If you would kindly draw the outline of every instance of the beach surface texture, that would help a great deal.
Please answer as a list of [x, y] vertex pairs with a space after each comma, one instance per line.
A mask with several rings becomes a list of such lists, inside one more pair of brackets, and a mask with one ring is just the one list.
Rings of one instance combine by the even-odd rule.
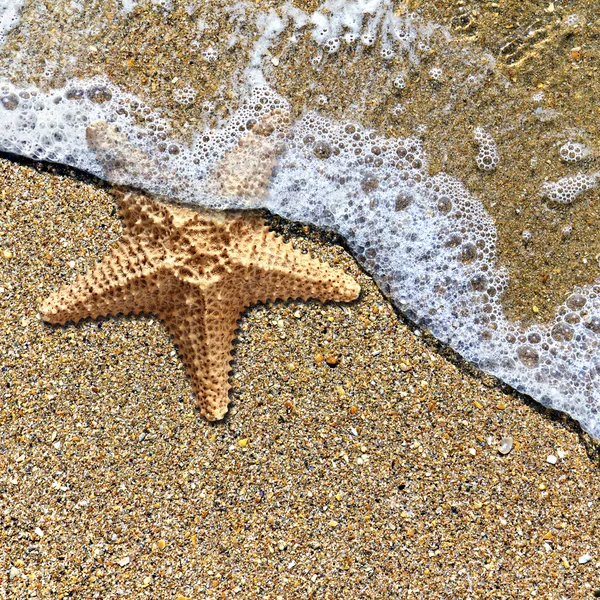
[[[98, 0], [90, 8], [72, 0], [0, 2], [0, 598], [204, 600], [538, 598], [562, 600], [600, 598], [600, 442], [600, 291], [598, 75], [600, 8], [589, 2], [457, 2], [317, 0], [200, 3], [189, 0]], [[321, 296], [350, 302], [261, 301], [227, 323], [227, 338], [238, 325], [230, 377], [219, 371], [217, 395], [198, 409], [200, 371], [190, 380], [181, 357], [187, 353], [158, 314], [105, 316], [52, 325], [43, 321], [85, 272], [103, 272], [101, 263], [138, 224], [120, 215], [124, 188], [155, 216], [225, 208], [248, 211], [248, 223], [265, 223], [303, 264], [318, 265], [350, 286], [348, 294]], [[269, 297], [265, 290], [251, 289], [250, 301]], [[219, 365], [229, 358], [223, 341]]]

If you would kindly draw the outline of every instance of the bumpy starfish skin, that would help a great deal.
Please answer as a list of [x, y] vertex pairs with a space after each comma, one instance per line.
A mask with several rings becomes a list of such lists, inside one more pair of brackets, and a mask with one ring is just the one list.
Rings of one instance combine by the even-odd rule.
[[164, 321], [179, 348], [193, 387], [201, 413], [209, 420], [221, 419], [227, 411], [231, 351], [238, 319], [245, 308], [257, 301], [317, 298], [322, 301], [351, 301], [360, 294], [360, 286], [351, 277], [292, 248], [268, 229], [258, 217], [237, 213], [196, 212], [188, 209], [161, 204], [141, 195], [126, 194], [119, 201], [125, 228], [124, 237], [117, 247], [90, 271], [46, 299], [41, 307], [42, 319], [60, 325], [90, 317], [123, 314], [154, 314]]

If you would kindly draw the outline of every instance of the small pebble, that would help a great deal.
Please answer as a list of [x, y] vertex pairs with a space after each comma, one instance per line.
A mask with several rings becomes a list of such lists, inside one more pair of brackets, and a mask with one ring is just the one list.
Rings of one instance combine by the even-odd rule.
[[510, 453], [513, 448], [513, 438], [509, 436], [508, 436], [501, 439], [498, 451], [501, 452], [499, 453], [505, 455], [509, 453]]
[[130, 564], [130, 560], [129, 556], [125, 556], [125, 557], [119, 560], [118, 563], [121, 567], [123, 567], [129, 564]]
[[585, 555], [580, 556], [578, 560], [579, 564], [585, 564], [591, 561], [591, 555], [586, 553]]
[[546, 460], [549, 464], [555, 465], [557, 462], [557, 457], [553, 455], [549, 455]]

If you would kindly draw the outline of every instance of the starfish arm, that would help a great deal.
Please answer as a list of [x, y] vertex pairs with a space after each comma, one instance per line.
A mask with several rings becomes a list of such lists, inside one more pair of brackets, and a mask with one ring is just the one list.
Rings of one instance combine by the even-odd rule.
[[191, 381], [193, 390], [196, 396], [196, 405], [204, 417], [211, 421], [222, 419], [227, 411], [229, 400], [228, 393], [230, 388], [229, 379], [232, 357], [231, 353], [238, 321], [244, 308], [236, 303], [229, 302], [224, 305], [211, 297], [189, 296], [186, 300], [178, 305], [177, 309], [164, 317], [164, 321], [179, 348], [179, 352]]
[[156, 311], [156, 294], [151, 293], [149, 288], [153, 288], [153, 272], [152, 263], [156, 264], [156, 257], [150, 258], [142, 245], [127, 239], [116, 246], [100, 263], [96, 263], [90, 271], [77, 277], [73, 282], [64, 286], [45, 300], [40, 308], [41, 317], [48, 322], [62, 325], [69, 321], [77, 322], [85, 318], [131, 313], [138, 314]]
[[256, 246], [248, 262], [246, 279], [248, 283], [246, 301], [254, 302], [279, 299], [287, 300], [300, 298], [305, 301], [311, 298], [315, 298], [323, 302], [329, 301], [348, 302], [356, 299], [360, 293], [360, 285], [341, 269], [336, 269], [293, 248], [290, 243], [286, 243], [272, 232], [266, 232], [264, 244]]

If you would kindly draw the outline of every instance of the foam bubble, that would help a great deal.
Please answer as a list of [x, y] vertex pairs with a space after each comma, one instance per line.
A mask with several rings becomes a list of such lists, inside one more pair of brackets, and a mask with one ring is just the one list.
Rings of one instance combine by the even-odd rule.
[[202, 57], [208, 62], [214, 62], [218, 58], [219, 54], [217, 50], [213, 47], [209, 46], [203, 50], [202, 53]]
[[584, 144], [576, 142], [570, 141], [561, 146], [559, 150], [560, 158], [565, 162], [578, 162], [588, 157], [590, 153], [588, 148]]
[[579, 196], [585, 192], [596, 187], [599, 175], [598, 173], [590, 174], [580, 172], [575, 175], [564, 177], [554, 182], [546, 182], [542, 187], [541, 192], [541, 196], [547, 198], [552, 201], [564, 204], [570, 204]]
[[392, 83], [393, 83], [394, 88], [399, 92], [405, 89], [406, 88], [406, 84], [405, 75], [401, 73], [394, 78]]
[[496, 144], [492, 136], [481, 127], [477, 127], [474, 131], [474, 138], [479, 146], [479, 152], [476, 158], [478, 168], [485, 171], [491, 171], [495, 169], [499, 162], [499, 157]]
[[127, 13], [131, 13], [137, 4], [137, 1], [135, 0], [121, 0], [122, 12]]
[[429, 72], [430, 77], [432, 81], [440, 83], [442, 82], [444, 77], [443, 70], [439, 67], [432, 67]]
[[271, 23], [279, 19], [286, 23], [290, 17], [297, 29], [309, 24], [312, 26], [312, 39], [329, 54], [335, 53], [340, 49], [342, 40], [349, 46], [369, 48], [380, 42], [380, 55], [383, 60], [388, 61], [401, 54], [407, 55], [412, 60], [418, 62], [418, 54], [427, 54], [432, 49], [427, 42], [435, 31], [444, 31], [441, 27], [432, 24], [422, 25], [413, 13], [400, 14], [396, 12], [393, 0], [325, 0], [317, 10], [308, 15], [299, 9], [288, 4], [282, 5], [277, 15], [273, 10], [267, 15], [260, 15], [258, 26], [263, 32], [263, 42], [274, 39], [273, 32], [269, 30]]
[[179, 88], [173, 91], [173, 96], [174, 100], [180, 104], [185, 105], [191, 104], [194, 100], [197, 95], [198, 91], [190, 86], [185, 86], [187, 87]]

